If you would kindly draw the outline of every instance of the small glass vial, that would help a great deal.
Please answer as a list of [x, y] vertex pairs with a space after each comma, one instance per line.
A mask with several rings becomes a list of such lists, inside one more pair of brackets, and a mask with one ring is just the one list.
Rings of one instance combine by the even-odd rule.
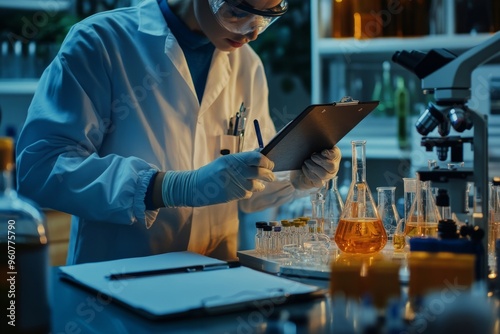
[[275, 225], [277, 226], [272, 226], [272, 232], [270, 249], [270, 253], [274, 255], [276, 255], [281, 254], [283, 242], [282, 241], [282, 227], [279, 225]]
[[352, 181], [346, 201], [339, 222], [334, 239], [339, 249], [346, 253], [368, 254], [377, 252], [383, 249], [387, 242], [387, 234], [380, 218], [374, 201], [366, 179], [366, 141], [352, 141]]
[[271, 252], [271, 248], [272, 244], [271, 242], [273, 226], [266, 225], [264, 226], [263, 227], [263, 233], [261, 245], [261, 250], [262, 248], [261, 254], [265, 257], [269, 256]]
[[269, 224], [267, 222], [259, 221], [260, 222], [256, 222], [256, 226], [255, 243], [255, 250], [257, 254], [262, 254], [263, 252], [262, 239], [263, 241], [263, 227]]
[[286, 245], [292, 243], [291, 232], [291, 223], [287, 220], [281, 220], [281, 224], [282, 228], [281, 230], [282, 236], [282, 241], [283, 245]]

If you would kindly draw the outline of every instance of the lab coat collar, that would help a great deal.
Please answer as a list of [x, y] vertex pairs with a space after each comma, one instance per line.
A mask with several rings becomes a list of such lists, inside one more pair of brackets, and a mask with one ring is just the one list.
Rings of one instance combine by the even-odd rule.
[[[166, 35], [165, 44], [165, 52], [182, 76], [196, 98], [196, 93], [189, 69], [183, 53], [177, 41], [167, 25], [156, 0], [145, 0], [139, 4], [139, 31], [156, 36]], [[229, 52], [222, 51], [215, 49], [208, 78], [199, 114], [199, 117], [211, 106], [229, 82], [230, 70]]]
[[200, 116], [213, 104], [224, 88], [228, 85], [230, 74], [231, 67], [229, 60], [229, 53], [221, 51], [216, 49], [213, 56], [211, 66], [207, 80], [201, 106]]
[[144, 33], [149, 34], [156, 36], [167, 35], [170, 31], [166, 23], [156, 0], [145, 0], [139, 4], [139, 31]]

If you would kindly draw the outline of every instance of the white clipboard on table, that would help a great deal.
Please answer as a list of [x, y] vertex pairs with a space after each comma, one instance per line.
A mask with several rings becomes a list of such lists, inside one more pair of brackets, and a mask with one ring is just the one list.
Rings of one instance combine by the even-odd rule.
[[[320, 297], [325, 294], [319, 288], [265, 273], [241, 266], [224, 268], [227, 262], [186, 251], [149, 256], [64, 266], [59, 268], [59, 277], [105, 296], [114, 302], [143, 316], [152, 320], [186, 317], [192, 317], [254, 309], [263, 303], [274, 302], [276, 306], [293, 301]], [[186, 267], [194, 268], [221, 267], [217, 270], [177, 270]], [[145, 272], [152, 272], [152, 275], [137, 275]], [[111, 279], [114, 275], [125, 278]]]

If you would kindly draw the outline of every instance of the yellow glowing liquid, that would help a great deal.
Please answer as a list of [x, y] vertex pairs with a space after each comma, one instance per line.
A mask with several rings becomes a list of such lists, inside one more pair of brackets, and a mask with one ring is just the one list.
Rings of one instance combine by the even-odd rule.
[[415, 222], [408, 222], [405, 227], [405, 231], [404, 232], [405, 236], [410, 237], [419, 237], [421, 236], [436, 237], [438, 236], [437, 229], [437, 223], [423, 222], [419, 223]]
[[343, 219], [339, 220], [337, 230], [335, 236], [335, 242], [340, 250], [347, 253], [368, 254], [377, 252], [383, 249], [387, 242], [387, 236], [383, 224], [380, 219], [360, 218], [354, 218], [350, 219]]
[[394, 234], [393, 237], [393, 246], [394, 250], [403, 250], [406, 244], [405, 236], [401, 234]]

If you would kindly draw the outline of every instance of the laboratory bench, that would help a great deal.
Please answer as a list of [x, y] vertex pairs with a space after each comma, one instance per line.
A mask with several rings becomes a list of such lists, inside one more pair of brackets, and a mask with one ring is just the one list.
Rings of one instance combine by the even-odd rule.
[[[373, 314], [373, 310], [364, 309], [362, 304], [350, 304], [341, 298], [337, 299], [331, 297], [328, 287], [328, 278], [322, 273], [295, 270], [291, 276], [285, 272], [279, 272], [273, 261], [256, 262], [250, 263], [257, 258], [252, 251], [247, 251], [241, 260], [242, 264], [249, 263], [254, 270], [259, 268], [268, 275], [275, 275], [318, 287], [318, 291], [306, 298], [290, 300], [284, 303], [271, 300], [255, 301], [250, 307], [231, 309], [227, 309], [223, 312], [207, 312], [206, 314], [192, 313], [166, 319], [151, 319], [116, 302], [112, 298], [82, 286], [60, 278], [58, 266], [52, 266], [50, 272], [51, 318], [51, 333], [191, 333], [291, 333], [387, 333], [387, 313]], [[499, 302], [497, 297], [479, 297], [464, 292], [459, 286], [441, 291], [438, 297], [432, 301], [422, 318], [409, 322], [401, 315], [400, 322], [405, 328], [389, 333], [448, 333], [454, 322], [449, 322], [466, 309], [465, 324], [461, 324], [463, 331], [454, 329], [453, 333], [491, 333], [487, 331], [471, 331], [471, 324], [478, 323], [483, 325], [494, 324], [492, 333], [500, 333]], [[358, 330], [362, 323], [375, 318], [376, 327], [367, 331]], [[356, 314], [357, 318], [353, 319], [351, 314]], [[405, 284], [400, 285], [405, 289]]]
[[150, 320], [114, 302], [105, 296], [60, 279], [58, 273], [58, 267], [52, 267], [50, 272], [51, 292], [51, 333], [55, 334], [66, 333], [175, 333], [319, 333], [330, 333], [331, 329], [328, 300], [325, 294], [320, 294], [309, 300], [278, 305], [270, 303], [263, 303], [252, 310], [231, 312], [223, 314], [192, 317], [169, 320]]

